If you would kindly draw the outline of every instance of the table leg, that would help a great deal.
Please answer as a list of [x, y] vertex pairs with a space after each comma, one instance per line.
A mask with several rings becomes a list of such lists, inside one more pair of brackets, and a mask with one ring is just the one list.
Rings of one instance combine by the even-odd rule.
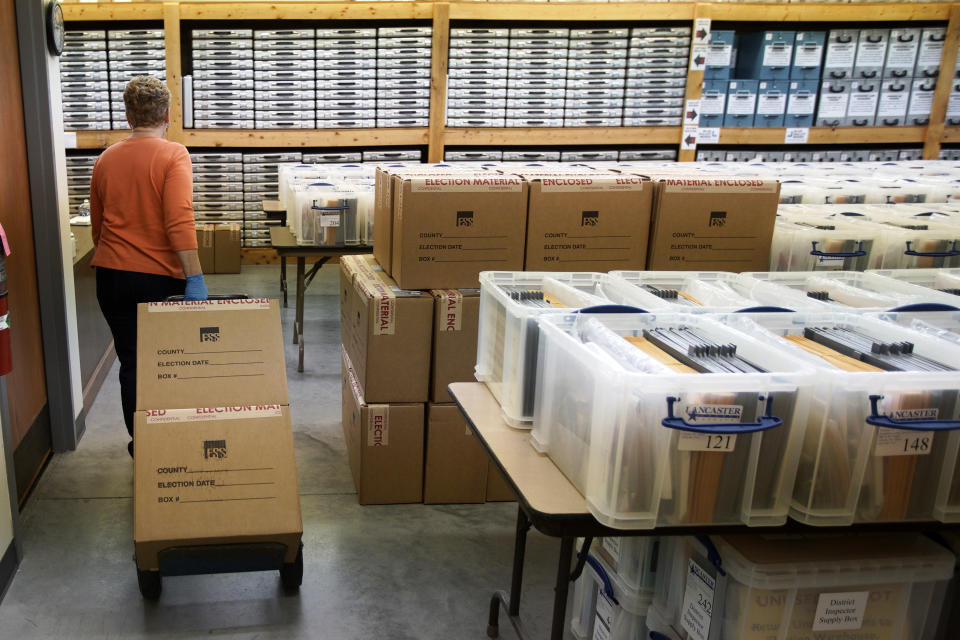
[[561, 545], [556, 580], [551, 633], [551, 640], [563, 640], [567, 600], [571, 574], [570, 569], [574, 546], [574, 538], [569, 536], [561, 537]]
[[489, 611], [487, 635], [491, 638], [496, 638], [499, 634], [499, 614], [501, 606], [506, 609], [510, 621], [518, 637], [522, 640], [527, 637], [523, 629], [519, 616], [523, 571], [527, 533], [531, 527], [531, 523], [522, 508], [518, 507], [518, 514], [516, 526], [515, 544], [512, 571], [511, 588], [509, 596], [503, 591], [496, 591], [491, 598]]
[[287, 308], [288, 305], [286, 267], [286, 255], [280, 255], [280, 284], [283, 300], [283, 307]]
[[296, 306], [295, 339], [299, 346], [298, 365], [298, 372], [303, 372], [303, 357], [304, 353], [303, 332], [305, 288], [304, 274], [305, 268], [305, 257], [297, 257], [297, 291]]

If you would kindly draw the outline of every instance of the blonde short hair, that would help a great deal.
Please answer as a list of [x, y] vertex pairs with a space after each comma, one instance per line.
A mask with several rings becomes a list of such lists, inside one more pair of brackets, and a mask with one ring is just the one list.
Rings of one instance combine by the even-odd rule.
[[170, 93], [163, 81], [151, 76], [136, 76], [129, 81], [124, 90], [123, 96], [127, 119], [132, 127], [155, 127], [163, 124], [170, 106]]

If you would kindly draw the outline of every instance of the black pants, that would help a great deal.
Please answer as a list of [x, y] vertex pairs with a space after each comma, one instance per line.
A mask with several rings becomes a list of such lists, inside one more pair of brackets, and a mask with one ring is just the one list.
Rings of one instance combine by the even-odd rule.
[[137, 303], [163, 301], [168, 296], [184, 294], [185, 281], [168, 276], [116, 270], [98, 267], [96, 276], [97, 294], [99, 305], [113, 335], [115, 349], [120, 363], [119, 379], [121, 388], [121, 398], [124, 421], [129, 434], [133, 437], [133, 421], [136, 408], [137, 326]]

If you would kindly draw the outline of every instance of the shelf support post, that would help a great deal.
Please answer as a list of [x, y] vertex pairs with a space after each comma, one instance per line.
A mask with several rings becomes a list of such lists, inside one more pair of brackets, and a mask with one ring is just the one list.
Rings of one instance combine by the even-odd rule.
[[443, 161], [444, 149], [446, 91], [449, 47], [450, 7], [449, 3], [434, 3], [433, 7], [430, 112], [428, 140], [428, 161], [432, 163]]
[[184, 144], [182, 92], [182, 76], [180, 26], [180, 6], [178, 2], [163, 2], [164, 35], [166, 54], [166, 82], [171, 95], [170, 104], [170, 126], [167, 133], [167, 139]]
[[[703, 70], [689, 70], [694, 54], [694, 49], [691, 45], [687, 69], [687, 78], [683, 108], [683, 112], [685, 115], [687, 100], [700, 100], [702, 92], [704, 74]], [[682, 149], [683, 127], [683, 115], [678, 134], [678, 162], [690, 162], [695, 160], [696, 154], [696, 149]], [[695, 27], [697, 18], [711, 18], [710, 8], [708, 4], [697, 3], [694, 8], [694, 21], [691, 25], [691, 34]]]

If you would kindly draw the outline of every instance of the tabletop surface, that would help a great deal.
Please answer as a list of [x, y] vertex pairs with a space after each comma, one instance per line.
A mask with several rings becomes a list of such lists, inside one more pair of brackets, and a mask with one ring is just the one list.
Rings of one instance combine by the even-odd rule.
[[269, 226], [271, 244], [281, 254], [310, 256], [362, 254], [372, 252], [372, 247], [367, 245], [333, 246], [316, 246], [298, 245], [296, 239], [287, 227], [279, 226]]
[[282, 212], [286, 211], [281, 207], [279, 200], [262, 200], [263, 211], [271, 213], [276, 212]]
[[525, 502], [534, 510], [545, 516], [590, 516], [585, 500], [547, 455], [537, 452], [530, 443], [530, 431], [512, 428], [504, 422], [498, 402], [483, 383], [454, 383], [449, 386], [450, 393], [461, 408], [468, 422], [487, 449], [500, 465]]

